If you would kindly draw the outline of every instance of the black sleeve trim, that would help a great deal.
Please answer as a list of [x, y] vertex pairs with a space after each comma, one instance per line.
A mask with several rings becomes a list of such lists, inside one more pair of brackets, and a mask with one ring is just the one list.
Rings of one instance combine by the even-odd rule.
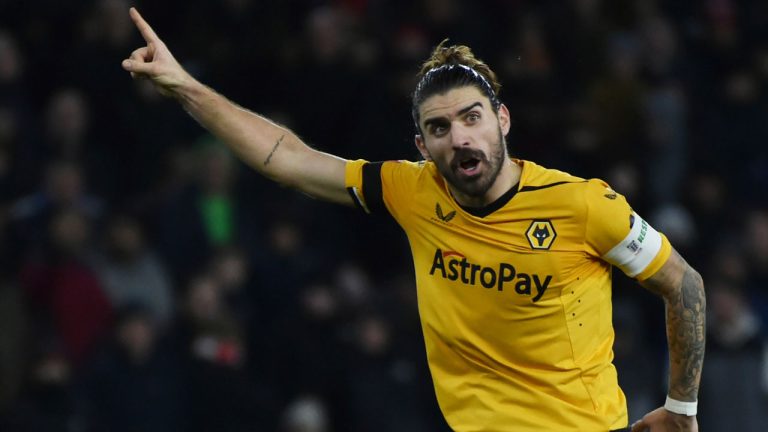
[[367, 212], [363, 204], [355, 192], [355, 188], [351, 187], [346, 187], [347, 191], [352, 199], [355, 205], [355, 207], [359, 209]]
[[379, 213], [386, 209], [383, 199], [381, 174], [381, 170], [383, 162], [366, 163], [362, 168], [363, 172], [363, 195], [368, 208], [372, 214]]

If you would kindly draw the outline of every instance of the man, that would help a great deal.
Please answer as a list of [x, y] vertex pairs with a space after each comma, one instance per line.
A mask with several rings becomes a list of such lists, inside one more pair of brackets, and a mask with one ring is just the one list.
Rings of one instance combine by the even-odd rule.
[[349, 161], [311, 149], [290, 131], [236, 105], [194, 79], [183, 70], [160, 39], [133, 8], [131, 16], [147, 43], [122, 63], [134, 78], [150, 78], [161, 93], [176, 98], [196, 120], [227, 144], [242, 159], [268, 178], [328, 201], [361, 207], [367, 212], [388, 211], [408, 234], [414, 260], [421, 318], [429, 362], [439, 403], [449, 425], [457, 431], [610, 431], [628, 427], [626, 404], [612, 364], [611, 265], [615, 265], [665, 300], [670, 354], [670, 384], [667, 403], [631, 426], [633, 431], [697, 431], [696, 402], [704, 351], [704, 292], [701, 277], [673, 250], [667, 239], [631, 210], [625, 199], [599, 180], [588, 181], [508, 156], [504, 137], [510, 129], [510, 113], [497, 97], [499, 86], [492, 71], [465, 47], [438, 47], [424, 66], [413, 100], [413, 115], [417, 128], [416, 145], [425, 160], [419, 163]]

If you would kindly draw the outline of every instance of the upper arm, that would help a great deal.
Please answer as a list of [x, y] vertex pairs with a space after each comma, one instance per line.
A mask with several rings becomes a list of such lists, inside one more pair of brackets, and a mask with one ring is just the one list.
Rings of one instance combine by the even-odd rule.
[[193, 116], [234, 151], [238, 157], [258, 172], [271, 180], [303, 192], [317, 198], [341, 204], [352, 205], [352, 199], [346, 194], [344, 179], [345, 160], [312, 148], [305, 143], [293, 132], [253, 112], [243, 109], [211, 90], [204, 90], [205, 97], [199, 95], [197, 103], [185, 105]]
[[295, 165], [292, 170], [294, 174], [284, 183], [301, 191], [313, 197], [331, 202], [352, 206], [354, 203], [345, 186], [345, 170], [347, 161], [342, 158], [307, 147], [304, 147], [295, 157]]
[[620, 269], [628, 276], [642, 281], [656, 272], [667, 259], [671, 250], [668, 240], [632, 209], [624, 197], [614, 191], [604, 182], [597, 180], [590, 180], [585, 191], [587, 207], [585, 242], [588, 247], [588, 251]]
[[313, 197], [327, 201], [352, 206], [353, 202], [345, 187], [345, 168], [347, 161], [342, 158], [311, 148], [289, 131], [282, 131], [273, 142], [271, 150], [258, 156], [247, 158], [253, 167], [267, 177], [281, 184], [298, 190]]

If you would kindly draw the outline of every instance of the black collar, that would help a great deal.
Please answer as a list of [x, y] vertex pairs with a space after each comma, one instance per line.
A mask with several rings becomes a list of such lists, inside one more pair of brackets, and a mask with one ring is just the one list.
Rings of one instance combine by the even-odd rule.
[[458, 204], [463, 210], [472, 215], [478, 217], [485, 217], [500, 209], [510, 201], [516, 194], [518, 192], [519, 182], [513, 186], [506, 192], [494, 201], [484, 206], [478, 207], [471, 207]]

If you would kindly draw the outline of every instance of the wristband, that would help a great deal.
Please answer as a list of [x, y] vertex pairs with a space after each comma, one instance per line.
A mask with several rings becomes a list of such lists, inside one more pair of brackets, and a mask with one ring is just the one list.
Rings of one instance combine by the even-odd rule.
[[697, 402], [685, 402], [676, 400], [671, 398], [667, 396], [664, 408], [670, 412], [682, 415], [689, 416], [695, 416], [697, 413]]

